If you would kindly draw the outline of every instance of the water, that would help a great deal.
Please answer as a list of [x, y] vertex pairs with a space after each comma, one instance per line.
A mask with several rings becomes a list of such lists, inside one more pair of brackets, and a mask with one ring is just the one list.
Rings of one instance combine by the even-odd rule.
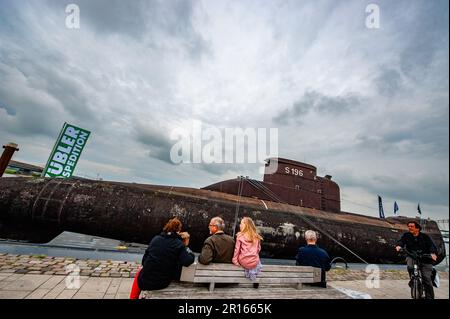
[[[74, 247], [73, 248], [44, 245], [37, 245], [21, 243], [5, 242], [0, 242], [0, 252], [19, 255], [45, 255], [55, 257], [69, 257], [79, 259], [87, 259], [112, 260], [134, 262], [140, 263], [142, 259], [143, 251], [125, 252], [116, 251], [105, 249], [98, 249]], [[295, 260], [261, 258], [261, 263], [264, 265], [295, 265]], [[386, 264], [379, 264], [380, 269], [385, 270], [401, 270], [405, 269], [405, 265]], [[364, 270], [367, 265], [363, 263], [348, 263], [348, 269], [355, 270]], [[345, 268], [344, 264], [341, 263], [333, 265], [338, 268]]]
[[69, 257], [79, 259], [88, 259], [111, 260], [134, 262], [140, 263], [142, 259], [143, 253], [110, 251], [106, 250], [59, 247], [39, 246], [1, 242], [0, 243], [0, 253], [6, 253], [20, 255], [45, 255], [53, 257]]
[[[132, 243], [126, 243], [116, 240], [69, 232], [64, 232], [48, 243], [44, 244], [34, 244], [22, 242], [3, 240], [0, 239], [0, 253], [7, 253], [21, 255], [46, 255], [54, 257], [69, 257], [79, 259], [87, 259], [112, 260], [134, 262], [140, 263], [147, 245]], [[262, 265], [295, 265], [295, 260], [261, 258]], [[395, 264], [378, 264], [381, 270], [404, 270], [406, 266]], [[363, 263], [347, 263], [348, 269], [355, 270], [364, 270], [367, 265]], [[448, 257], [441, 263], [435, 267], [441, 271], [448, 271]], [[332, 268], [345, 268], [345, 263], [335, 263]], [[121, 249], [123, 245], [125, 245], [127, 249]], [[448, 253], [448, 246], [446, 248]]]

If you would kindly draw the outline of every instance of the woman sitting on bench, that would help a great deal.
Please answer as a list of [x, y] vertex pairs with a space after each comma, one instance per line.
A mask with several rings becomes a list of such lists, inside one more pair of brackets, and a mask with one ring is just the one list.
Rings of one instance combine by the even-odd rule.
[[179, 280], [181, 274], [182, 266], [187, 267], [193, 263], [195, 258], [194, 254], [186, 247], [189, 243], [189, 233], [181, 233], [182, 223], [176, 218], [171, 218], [164, 227], [162, 233], [153, 237], [143, 257], [142, 262], [143, 267], [138, 271], [134, 280], [130, 294], [130, 299], [138, 299], [140, 295], [141, 290], [157, 290], [166, 288], [172, 280]]
[[[252, 219], [248, 217], [244, 217], [241, 221], [240, 226], [240, 231], [237, 235], [233, 259], [232, 260], [233, 264], [241, 266], [245, 269], [245, 276], [251, 280], [255, 280], [262, 268], [259, 255], [261, 248], [260, 242], [262, 238], [258, 233], [254, 223]], [[259, 284], [255, 283], [253, 287], [257, 288]]]

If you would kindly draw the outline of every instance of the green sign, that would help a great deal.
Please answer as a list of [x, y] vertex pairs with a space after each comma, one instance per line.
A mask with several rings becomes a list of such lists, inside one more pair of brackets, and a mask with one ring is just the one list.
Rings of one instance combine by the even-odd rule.
[[72, 176], [79, 158], [90, 134], [90, 131], [65, 123], [64, 123], [63, 127], [56, 142], [42, 175], [46, 177], [57, 177], [68, 178]]

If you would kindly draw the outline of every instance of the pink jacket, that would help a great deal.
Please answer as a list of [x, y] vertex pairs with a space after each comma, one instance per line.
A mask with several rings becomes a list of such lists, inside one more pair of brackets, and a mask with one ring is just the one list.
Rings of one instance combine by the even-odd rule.
[[247, 239], [245, 235], [238, 235], [236, 241], [234, 253], [232, 260], [233, 264], [244, 267], [246, 269], [254, 269], [257, 265], [259, 261], [259, 253], [261, 249], [260, 240], [256, 240], [255, 242], [252, 242]]

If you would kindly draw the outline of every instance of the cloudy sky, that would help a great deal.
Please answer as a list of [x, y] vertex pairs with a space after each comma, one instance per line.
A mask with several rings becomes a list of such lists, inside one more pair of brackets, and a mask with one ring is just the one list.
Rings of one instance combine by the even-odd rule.
[[[328, 1], [304, 0], [230, 1], [214, 0], [194, 1], [178, 0], [150, 1], [94, 0], [52, 1], [0, 0], [0, 143], [17, 142], [20, 149], [13, 159], [44, 166], [64, 121], [88, 129], [92, 134], [77, 167], [76, 174], [87, 177], [158, 184], [200, 187], [239, 175], [260, 179], [259, 164], [172, 164], [169, 151], [176, 142], [170, 135], [177, 128], [188, 128], [199, 122], [206, 128], [278, 128], [278, 156], [309, 163], [317, 167], [319, 176], [329, 174], [340, 185], [343, 210], [378, 216], [377, 193], [383, 197], [386, 216], [393, 216], [393, 203], [397, 200], [401, 215], [415, 216], [419, 201], [424, 217], [449, 218], [449, 12], [448, 1]], [[80, 12], [80, 29], [67, 28], [65, 7], [71, 3], [78, 5]], [[376, 2], [380, 12], [379, 28], [368, 28], [366, 6]]]

